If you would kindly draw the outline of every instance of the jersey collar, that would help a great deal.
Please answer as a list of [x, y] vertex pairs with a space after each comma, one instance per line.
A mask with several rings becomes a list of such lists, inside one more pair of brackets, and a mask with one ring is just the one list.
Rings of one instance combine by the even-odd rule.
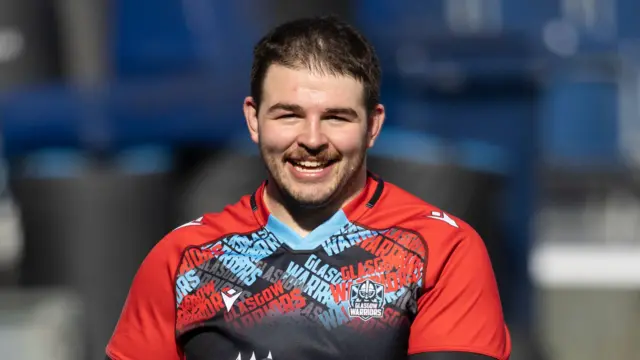
[[[375, 207], [379, 200], [384, 189], [384, 181], [374, 174], [368, 171], [367, 181], [364, 188], [356, 197], [344, 206], [341, 210], [351, 222], [355, 222], [369, 210]], [[261, 185], [250, 197], [250, 205], [255, 216], [258, 222], [261, 226], [265, 226], [269, 220], [270, 213], [264, 201], [264, 197], [267, 181], [264, 181]]]

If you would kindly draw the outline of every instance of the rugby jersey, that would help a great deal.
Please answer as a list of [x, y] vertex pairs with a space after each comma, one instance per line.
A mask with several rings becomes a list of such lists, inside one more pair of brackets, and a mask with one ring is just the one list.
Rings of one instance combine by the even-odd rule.
[[511, 347], [493, 271], [482, 240], [469, 224], [370, 174], [365, 187], [357, 197], [306, 236], [302, 237], [269, 213], [263, 198], [266, 182], [254, 192], [220, 212], [205, 215], [172, 231], [153, 248], [137, 272], [118, 324], [106, 350], [108, 357], [114, 360], [192, 360], [196, 359], [249, 360], [401, 359], [423, 352], [469, 352], [501, 360], [508, 359]]

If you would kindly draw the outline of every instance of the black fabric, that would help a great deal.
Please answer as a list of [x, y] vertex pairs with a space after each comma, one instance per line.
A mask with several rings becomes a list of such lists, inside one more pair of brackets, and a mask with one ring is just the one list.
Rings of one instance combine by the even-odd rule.
[[[362, 359], [380, 360], [406, 358], [410, 324], [417, 311], [417, 298], [422, 294], [416, 277], [399, 286], [407, 288], [396, 296], [385, 295], [385, 286], [392, 286], [386, 277], [394, 275], [394, 268], [384, 275], [367, 277], [367, 281], [357, 281], [366, 275], [358, 264], [376, 260], [371, 246], [350, 246], [344, 242], [339, 249], [336, 236], [334, 249], [332, 240], [314, 250], [291, 250], [285, 243], [260, 261], [258, 268], [264, 270], [255, 277], [250, 273], [236, 275], [223, 263], [241, 262], [243, 258], [225, 260], [224, 255], [194, 267], [192, 276], [199, 279], [198, 290], [184, 295], [178, 294], [177, 325], [178, 337], [187, 360], [210, 359], [214, 354], [222, 359]], [[423, 239], [410, 232], [397, 229], [382, 232], [382, 242], [370, 242], [391, 249], [390, 244], [416, 249], [413, 245], [423, 243]], [[229, 236], [213, 243], [221, 243], [226, 252], [233, 254], [233, 248], [249, 242], [242, 239], [275, 239], [275, 234], [264, 228], [253, 234]], [[338, 285], [334, 295], [330, 284], [345, 284], [336, 280], [344, 267], [352, 267], [354, 285], [350, 288]], [[180, 268], [186, 269], [194, 266], [190, 259], [203, 259], [202, 250], [194, 249], [184, 255]], [[340, 227], [346, 236], [367, 236], [370, 230], [353, 225]], [[422, 272], [426, 260], [418, 253], [407, 269], [408, 273]], [[350, 312], [349, 316], [358, 318], [345, 325], [348, 311], [355, 311], [364, 303], [376, 306], [360, 307], [364, 310], [378, 310], [357, 315]], [[237, 302], [225, 309], [220, 296], [231, 296], [238, 293]], [[263, 249], [241, 251], [271, 251], [269, 246]], [[342, 297], [338, 307], [334, 296]], [[239, 276], [243, 282], [236, 285]], [[209, 299], [204, 302], [197, 302], [202, 298]], [[206, 243], [201, 249], [209, 248]]]

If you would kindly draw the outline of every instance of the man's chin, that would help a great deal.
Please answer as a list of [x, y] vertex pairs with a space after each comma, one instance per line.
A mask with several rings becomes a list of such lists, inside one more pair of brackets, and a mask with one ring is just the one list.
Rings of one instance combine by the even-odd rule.
[[320, 209], [330, 206], [337, 196], [340, 190], [333, 180], [329, 180], [314, 182], [302, 182], [295, 179], [288, 178], [281, 182], [277, 182], [279, 189], [284, 201], [292, 208], [309, 209]]
[[290, 193], [288, 197], [291, 202], [298, 207], [306, 209], [319, 209], [325, 207], [329, 205], [331, 201], [331, 195], [320, 196], [316, 193], [314, 194], [310, 194]]

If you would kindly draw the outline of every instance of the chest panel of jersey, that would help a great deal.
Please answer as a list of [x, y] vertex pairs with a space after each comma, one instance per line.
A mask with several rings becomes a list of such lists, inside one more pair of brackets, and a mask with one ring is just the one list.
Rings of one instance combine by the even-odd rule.
[[249, 234], [232, 234], [203, 245], [188, 248], [184, 253], [175, 277], [177, 314], [176, 335], [179, 343], [184, 345], [186, 359], [354, 359], [385, 359], [406, 357], [410, 326], [417, 311], [417, 300], [421, 294], [426, 255], [424, 241], [415, 232], [396, 228], [373, 230], [347, 221], [322, 240], [314, 249], [294, 251], [286, 234], [272, 231], [268, 226]]

